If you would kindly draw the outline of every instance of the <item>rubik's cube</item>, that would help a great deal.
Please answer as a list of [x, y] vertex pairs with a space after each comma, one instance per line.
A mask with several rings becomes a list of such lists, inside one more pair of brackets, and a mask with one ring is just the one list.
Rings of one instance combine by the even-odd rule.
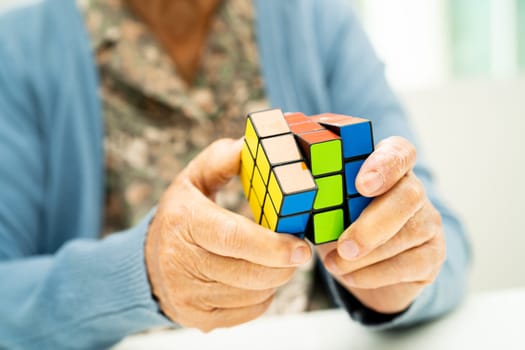
[[256, 222], [276, 232], [287, 233], [307, 238], [315, 244], [319, 244], [337, 240], [346, 227], [358, 218], [371, 199], [360, 196], [355, 187], [355, 179], [360, 168], [366, 158], [373, 150], [372, 124], [364, 119], [332, 114], [325, 114], [309, 117], [297, 112], [284, 116], [280, 109], [272, 109], [249, 114], [246, 121], [245, 141], [241, 155], [241, 182]]

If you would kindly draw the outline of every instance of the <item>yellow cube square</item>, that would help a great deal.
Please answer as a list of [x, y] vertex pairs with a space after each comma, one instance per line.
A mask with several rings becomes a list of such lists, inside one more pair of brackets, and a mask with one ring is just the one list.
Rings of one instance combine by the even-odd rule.
[[259, 224], [261, 223], [262, 205], [262, 204], [257, 195], [252, 188], [250, 191], [249, 199], [249, 203], [254, 219], [255, 222]]
[[255, 168], [252, 180], [252, 187], [253, 191], [257, 194], [262, 206], [262, 200], [263, 202], [266, 192], [266, 187], [264, 183], [260, 173], [257, 167], [255, 167]]
[[259, 143], [257, 153], [256, 164], [259, 170], [264, 183], [268, 184], [269, 177], [271, 165], [266, 154], [262, 148], [261, 143]]
[[245, 139], [246, 142], [251, 153], [252, 158], [256, 158], [257, 147], [259, 142], [259, 140], [253, 125], [250, 119], [248, 118], [246, 122]]
[[278, 221], [278, 216], [272, 203], [272, 202], [268, 195], [265, 201], [263, 209], [264, 215], [268, 223], [268, 228], [274, 231], [276, 229]]
[[253, 172], [253, 168], [249, 168], [252, 170], [248, 170], [244, 165], [245, 164], [241, 164], [240, 179], [243, 190], [245, 195], [248, 200], [249, 198], [251, 183], [251, 179]]

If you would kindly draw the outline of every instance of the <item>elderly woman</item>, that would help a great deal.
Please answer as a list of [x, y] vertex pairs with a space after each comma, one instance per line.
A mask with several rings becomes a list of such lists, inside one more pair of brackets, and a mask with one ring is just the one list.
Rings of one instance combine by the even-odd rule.
[[[155, 327], [195, 327], [204, 331], [239, 324], [258, 317], [270, 307], [277, 312], [306, 309], [310, 280], [308, 269], [315, 251], [332, 296], [359, 323], [387, 328], [405, 326], [440, 315], [458, 303], [464, 291], [468, 259], [468, 245], [458, 220], [439, 200], [430, 173], [421, 157], [416, 160], [416, 140], [401, 106], [385, 80], [383, 66], [374, 53], [347, 0], [316, 1], [312, 0], [91, 0], [78, 5], [72, 0], [23, 0], [0, 10], [0, 288], [0, 348], [103, 348], [131, 333]], [[314, 247], [293, 236], [268, 231], [242, 215], [244, 203], [235, 178], [239, 170], [240, 138], [246, 112], [270, 106], [312, 114], [331, 112], [362, 116], [373, 120], [378, 145], [361, 170], [356, 182], [360, 194], [376, 198], [336, 243]], [[99, 234], [123, 231], [97, 241]]]

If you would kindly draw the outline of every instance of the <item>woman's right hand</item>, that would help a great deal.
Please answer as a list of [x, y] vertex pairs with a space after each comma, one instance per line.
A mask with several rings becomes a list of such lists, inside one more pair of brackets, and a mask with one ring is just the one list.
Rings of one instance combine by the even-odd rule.
[[185, 327], [194, 327], [206, 332], [219, 327], [228, 327], [246, 322], [260, 316], [270, 305], [276, 288], [289, 281], [297, 267], [311, 259], [312, 251], [305, 241], [290, 235], [272, 232], [244, 217], [219, 207], [213, 200], [217, 191], [239, 173], [242, 140], [223, 139], [213, 143], [195, 158], [172, 183], [163, 196], [148, 232], [145, 250], [146, 265], [153, 293], [158, 300], [162, 311], [173, 321]]

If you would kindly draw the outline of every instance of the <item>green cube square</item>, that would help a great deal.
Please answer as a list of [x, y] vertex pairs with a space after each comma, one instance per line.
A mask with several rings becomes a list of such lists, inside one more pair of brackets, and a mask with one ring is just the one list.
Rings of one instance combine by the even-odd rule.
[[341, 171], [343, 162], [342, 159], [342, 149], [340, 140], [333, 140], [319, 143], [311, 145], [311, 171], [314, 176]]
[[338, 175], [316, 178], [315, 181], [318, 187], [318, 192], [314, 204], [314, 210], [316, 210], [338, 206], [343, 205], [343, 179], [342, 175], [338, 174]]
[[343, 209], [337, 209], [333, 210], [320, 213], [313, 214], [313, 244], [320, 244], [329, 242], [337, 240], [344, 230], [344, 214]]

